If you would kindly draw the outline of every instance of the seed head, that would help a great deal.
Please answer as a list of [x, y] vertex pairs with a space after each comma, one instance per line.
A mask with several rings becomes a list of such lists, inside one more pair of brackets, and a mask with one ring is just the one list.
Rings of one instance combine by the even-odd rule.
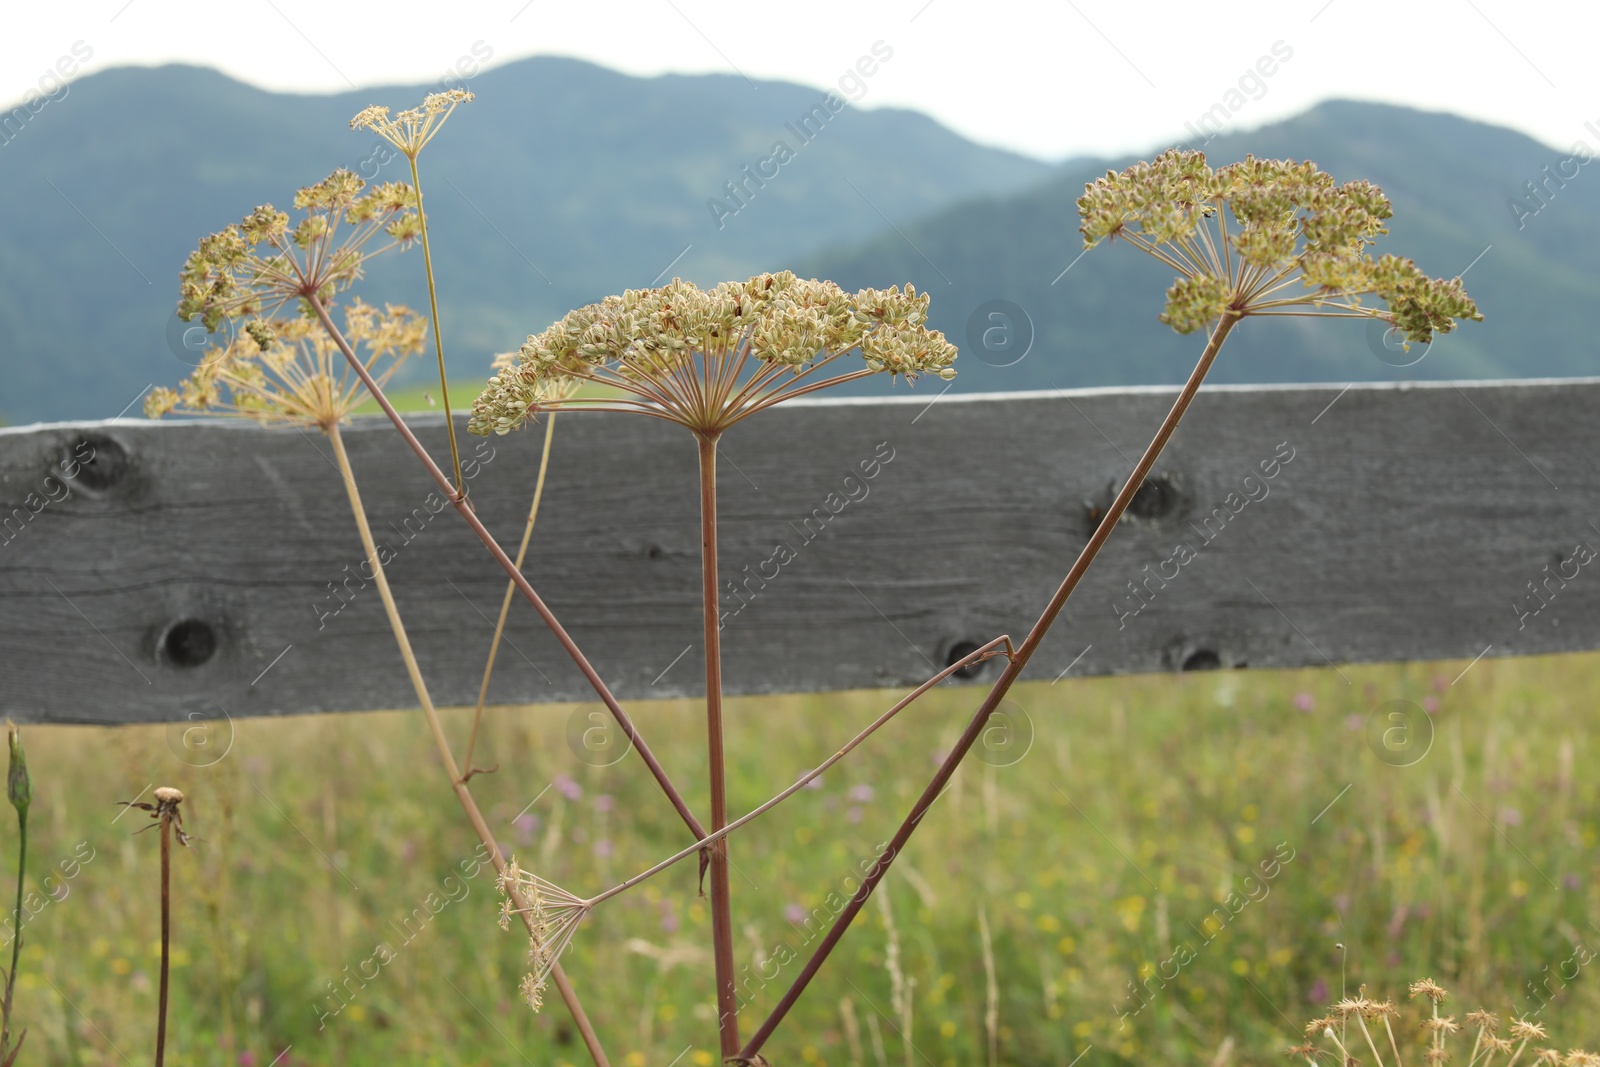
[[[303, 317], [276, 320], [252, 319], [228, 345], [209, 349], [192, 375], [175, 390], [162, 386], [151, 391], [143, 407], [148, 418], [158, 418], [169, 413], [242, 416], [264, 423], [325, 427], [343, 421], [366, 397], [365, 387], [326, 331], [313, 319]], [[427, 334], [427, 319], [401, 305], [387, 305], [382, 312], [357, 299], [346, 308], [344, 335], [353, 348], [364, 351], [363, 364], [381, 386], [389, 380], [408, 357], [421, 349]]]
[[[408, 183], [384, 183], [364, 192], [365, 183], [352, 172], [340, 169], [294, 195], [294, 207], [305, 214], [296, 222], [269, 204], [258, 207], [239, 223], [202, 238], [180, 273], [179, 318], [188, 322], [198, 316], [208, 331], [216, 331], [225, 319], [272, 317], [286, 304], [314, 295], [325, 304], [361, 277], [367, 259], [390, 249], [407, 247], [420, 233], [415, 192]], [[368, 247], [379, 234], [386, 234], [391, 241], [373, 249]]]
[[1419, 996], [1426, 996], [1435, 1004], [1441, 1003], [1447, 998], [1447, 992], [1432, 980], [1424, 978], [1411, 984], [1409, 988], [1410, 995], [1413, 999]]
[[1499, 1020], [1494, 1014], [1481, 1008], [1469, 1013], [1465, 1016], [1468, 1023], [1479, 1026], [1486, 1033], [1492, 1035], [1498, 1032]]
[[[1545, 1027], [1528, 1019], [1512, 1019], [1508, 1037], [1500, 1036], [1500, 1021], [1495, 1014], [1480, 1008], [1463, 1017], [1471, 1030], [1459, 1040], [1472, 1042], [1472, 1058], [1485, 1062], [1502, 1054], [1515, 1059], [1530, 1041], [1546, 1039]], [[1438, 1006], [1446, 997], [1446, 991], [1430, 979], [1421, 979], [1408, 986], [1412, 998], [1428, 998], [1433, 1011], [1416, 1019], [1418, 1035], [1427, 1042], [1423, 1055], [1428, 1067], [1440, 1067], [1452, 1058], [1451, 1039], [1465, 1029], [1453, 1015], [1438, 1015]], [[1341, 999], [1328, 1017], [1315, 1019], [1306, 1025], [1305, 1033], [1314, 1045], [1319, 1036], [1343, 1054], [1348, 1051], [1338, 1038], [1336, 1027], [1359, 1020], [1381, 1019], [1386, 1028], [1401, 1015], [1394, 1003], [1367, 998], [1364, 985], [1358, 997]], [[1536, 1067], [1600, 1067], [1600, 1056], [1577, 1048], [1564, 1053], [1544, 1047], [1532, 1053]], [[1400, 1026], [1391, 1027], [1390, 1040], [1398, 1040]]]
[[[533, 408], [579, 406], [640, 411], [714, 434], [755, 412], [802, 393], [882, 371], [911, 380], [923, 372], [951, 379], [956, 350], [939, 332], [925, 328], [929, 298], [910, 286], [848, 294], [832, 282], [800, 279], [787, 270], [702, 290], [678, 279], [659, 289], [632, 290], [573, 311], [539, 335], [530, 336], [512, 363], [500, 367], [474, 406], [470, 427], [476, 434], [505, 433], [522, 424]], [[608, 385], [624, 399], [560, 399], [557, 389], [574, 381]], [[852, 351], [860, 352], [865, 368], [815, 379], [816, 373]]]
[[184, 830], [180, 806], [185, 796], [178, 788], [163, 786], [153, 789], [152, 796], [155, 803], [141, 802], [118, 802], [124, 806], [140, 809], [150, 813], [153, 823], [144, 829], [151, 829], [163, 823], [170, 823], [173, 827], [176, 839], [180, 845], [187, 845], [189, 839]]
[[513, 858], [502, 870], [497, 880], [497, 888], [508, 898], [502, 903], [500, 914], [501, 928], [508, 928], [511, 915], [520, 916], [529, 934], [530, 942], [528, 956], [532, 969], [521, 981], [520, 992], [535, 1012], [542, 1008], [544, 984], [589, 908], [588, 902], [537, 876], [521, 871]]
[[473, 100], [475, 94], [462, 89], [453, 89], [427, 95], [421, 107], [406, 110], [390, 118], [388, 106], [368, 106], [350, 120], [350, 128], [371, 130], [398, 149], [401, 153], [414, 160], [459, 104]]
[[[1428, 278], [1410, 260], [1388, 255], [1375, 259], [1365, 251], [1384, 232], [1392, 213], [1389, 201], [1376, 186], [1361, 180], [1340, 185], [1310, 162], [1260, 160], [1253, 157], [1213, 171], [1201, 152], [1172, 150], [1089, 184], [1078, 202], [1085, 249], [1107, 239], [1123, 238], [1177, 270], [1180, 276], [1170, 290], [1162, 320], [1182, 334], [1201, 329], [1225, 315], [1310, 314], [1369, 317], [1389, 322], [1411, 341], [1425, 342], [1454, 328], [1456, 320], [1483, 318], [1459, 282]], [[1382, 298], [1388, 310], [1364, 306], [1362, 296]], [[1297, 279], [1299, 293], [1288, 291]]]

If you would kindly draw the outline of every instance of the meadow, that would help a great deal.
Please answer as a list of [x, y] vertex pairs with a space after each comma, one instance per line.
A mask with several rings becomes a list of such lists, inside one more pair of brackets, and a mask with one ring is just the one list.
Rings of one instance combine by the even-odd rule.
[[[1595, 946], [1600, 783], [1577, 770], [1594, 765], [1588, 698], [1600, 685], [1600, 655], [1067, 681], [1019, 685], [1008, 704], [1010, 733], [975, 751], [891, 871], [883, 894], [862, 915], [767, 1051], [775, 1064], [1067, 1064], [1105, 1062], [1271, 1063], [1344, 987], [1400, 998], [1406, 982], [1428, 974], [1452, 990], [1451, 1008], [1538, 1016], [1559, 1048], [1600, 1044], [1600, 991], [1584, 970]], [[27, 919], [16, 1009], [28, 1063], [115, 1064], [144, 1060], [155, 1040], [159, 846], [146, 814], [117, 806], [163, 784], [182, 788], [190, 848], [175, 850], [173, 997], [167, 1055], [173, 1065], [586, 1063], [558, 998], [536, 1016], [517, 997], [527, 941], [497, 928], [494, 878], [445, 783], [418, 711], [238, 721], [184, 744], [186, 726], [24, 727], [34, 785]], [[776, 999], [972, 711], [982, 690], [946, 684], [901, 716], [846, 761], [731, 841], [747, 1032]], [[684, 830], [634, 756], [593, 767], [570, 741], [592, 707], [551, 705], [488, 711], [474, 788], [500, 842], [525, 867], [587, 896], [686, 844]], [[563, 961], [616, 1065], [711, 1065], [716, 1033], [706, 906], [690, 861], [607, 904], [585, 921]], [[870, 691], [729, 701], [730, 808], [746, 811], [816, 764], [897, 695]], [[705, 781], [702, 711], [679, 701], [633, 705], [639, 725], [679, 783]], [[1403, 767], [1378, 744], [1391, 699], [1426, 707]], [[471, 712], [451, 711], [446, 724], [461, 747]], [[10, 836], [0, 876], [16, 877]]]

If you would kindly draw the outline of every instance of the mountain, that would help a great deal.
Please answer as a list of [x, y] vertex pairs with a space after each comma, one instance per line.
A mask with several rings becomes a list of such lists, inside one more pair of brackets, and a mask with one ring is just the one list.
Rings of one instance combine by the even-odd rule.
[[[1376, 323], [1290, 318], [1251, 321], [1233, 333], [1209, 380], [1220, 382], [1330, 381], [1594, 375], [1600, 371], [1592, 317], [1600, 301], [1600, 164], [1549, 148], [1518, 133], [1453, 116], [1372, 103], [1332, 101], [1265, 128], [1217, 136], [1203, 147], [1212, 166], [1255, 156], [1314, 160], [1339, 181], [1368, 178], [1393, 200], [1392, 232], [1374, 248], [1411, 257], [1432, 275], [1460, 275], [1486, 317], [1424, 347], [1397, 350]], [[794, 269], [853, 287], [904, 278], [932, 294], [931, 321], [960, 346], [958, 392], [1182, 382], [1204, 342], [1178, 335], [1157, 321], [1174, 273], [1125, 243], [1098, 246], [1082, 257], [1075, 202], [1086, 182], [1134, 160], [1065, 163], [1046, 183], [1018, 193], [980, 197], [852, 245], [801, 259]], [[1599, 123], [1575, 132], [1591, 155], [1600, 155]], [[1032, 350], [1017, 361], [1031, 321]], [[1540, 198], [1530, 195], [1527, 182], [1543, 183]]]
[[[579, 61], [544, 57], [504, 64], [470, 80], [478, 99], [461, 107], [422, 157], [448, 353], [463, 398], [486, 376], [489, 353], [510, 348], [572, 307], [677, 275], [704, 284], [784, 267], [854, 288], [911, 282], [933, 294], [932, 321], [962, 347], [956, 391], [1176, 382], [1188, 372], [1199, 346], [1156, 322], [1172, 273], [1125, 244], [1103, 245], [1081, 258], [1075, 201], [1087, 181], [1134, 160], [1074, 159], [1054, 166], [970, 142], [914, 111], [842, 108], [821, 89], [728, 76], [632, 77]], [[82, 78], [34, 115], [0, 115], [0, 421], [115, 415], [150, 383], [174, 383], [191, 365], [174, 312], [177, 270], [198, 239], [266, 200], [286, 206], [295, 189], [342, 165], [383, 181], [407, 176], [372, 134], [350, 132], [347, 119], [370, 102], [413, 107], [432, 86], [396, 86], [326, 96], [265, 93], [201, 67], [118, 68]], [[1413, 257], [1429, 273], [1464, 278], [1486, 315], [1425, 349], [1393, 350], [1376, 324], [1298, 319], [1259, 320], [1236, 332], [1211, 376], [1217, 382], [1329, 381], [1582, 375], [1598, 373], [1590, 310], [1600, 304], [1600, 165], [1482, 122], [1388, 105], [1336, 100], [1263, 128], [1216, 136], [1203, 146], [1214, 165], [1253, 155], [1313, 159], [1338, 180], [1375, 180], [1394, 201], [1393, 233], [1377, 247]], [[419, 254], [381, 259], [360, 291], [370, 298], [426, 307]], [[1573, 134], [1600, 156], [1600, 121]], [[426, 382], [430, 360], [415, 361], [408, 380]], [[894, 388], [869, 379], [856, 392]]]
[[[970, 142], [909, 110], [844, 108], [823, 89], [730, 76], [632, 77], [569, 58], [537, 57], [483, 71], [468, 83], [478, 99], [459, 108], [421, 159], [451, 369], [467, 386], [487, 377], [490, 352], [512, 348], [575, 305], [677, 275], [705, 284], [791, 265], [798, 255], [861, 238], [975, 196], [1019, 190], [1049, 176], [1049, 164]], [[367, 104], [412, 107], [437, 86], [394, 86], [326, 96], [263, 92], [202, 67], [116, 68], [78, 79], [56, 100], [0, 115], [0, 417], [13, 421], [114, 416], [149, 383], [175, 383], [193, 364], [174, 313], [178, 270], [199, 237], [235, 221], [260, 202], [288, 206], [294, 191], [342, 165], [377, 181], [404, 179], [407, 166], [370, 133], [350, 131], [348, 119]], [[409, 252], [376, 264], [361, 291], [370, 298], [427, 307], [420, 255]], [[874, 64], [893, 64], [892, 50], [879, 46]]]

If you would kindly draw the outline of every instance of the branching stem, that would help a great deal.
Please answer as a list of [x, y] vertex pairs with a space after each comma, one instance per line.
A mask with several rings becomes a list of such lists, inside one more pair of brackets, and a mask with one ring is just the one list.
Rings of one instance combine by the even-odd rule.
[[1024, 640], [890, 842], [778, 1004], [739, 1053], [747, 1059], [756, 1055], [798, 1000], [935, 801], [939, 798], [963, 758], [976, 742], [986, 724], [1024, 668], [1143, 483], [1197, 393], [1226, 338], [1239, 319], [1230, 311], [1219, 319], [1196, 366], [1152, 440], [1045, 609]]
[[449, 479], [433, 460], [388, 399], [381, 386], [361, 363], [347, 340], [331, 319], [324, 304], [312, 292], [302, 294], [327, 332], [426, 470], [548, 627], [611, 713], [687, 826], [697, 839], [705, 837], [706, 831], [595, 669], [526, 578], [462, 497], [452, 489]]
[[[455, 794], [498, 872], [505, 868], [505, 860], [457, 765], [413, 651], [392, 594], [369, 524], [338, 424], [334, 422], [324, 428], [332, 444], [364, 550], [402, 658]], [[609, 1067], [609, 1063], [580, 1001], [558, 963], [551, 976], [596, 1066]], [[165, 821], [163, 827], [163, 900], [165, 908], [165, 866], [166, 850]], [[523, 918], [532, 933], [532, 915], [524, 911]], [[163, 991], [165, 987], [165, 961], [163, 957]], [[517, 900], [518, 907], [526, 907], [526, 902]], [[165, 947], [165, 909], [163, 943]]]

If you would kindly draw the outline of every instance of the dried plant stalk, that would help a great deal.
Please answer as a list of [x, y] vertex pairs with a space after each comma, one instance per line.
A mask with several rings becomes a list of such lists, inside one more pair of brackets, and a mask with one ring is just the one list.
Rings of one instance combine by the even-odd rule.
[[[1208, 342], [1174, 404], [1074, 564], [883, 853], [780, 1001], [740, 1052], [745, 1058], [757, 1054], [810, 982], [974, 744], [1126, 510], [1192, 402], [1233, 327], [1251, 315], [1303, 315], [1378, 319], [1403, 331], [1409, 340], [1424, 341], [1454, 328], [1457, 320], [1482, 318], [1458, 279], [1429, 279], [1410, 261], [1389, 255], [1375, 260], [1365, 250], [1385, 229], [1391, 213], [1387, 199], [1369, 182], [1352, 182], [1340, 187], [1312, 164], [1254, 159], [1212, 171], [1202, 153], [1173, 151], [1091, 183], [1079, 203], [1085, 247], [1120, 236], [1179, 272], [1161, 319], [1182, 334], [1208, 328]], [[1361, 303], [1365, 295], [1383, 299], [1385, 311]]]
[[158, 1021], [154, 1062], [157, 1067], [163, 1067], [167, 1030], [170, 947], [170, 869], [171, 845], [174, 837], [180, 845], [187, 845], [188, 837], [183, 828], [181, 806], [185, 794], [176, 788], [164, 786], [153, 790], [152, 797], [155, 803], [139, 802], [121, 802], [124, 806], [140, 809], [150, 813], [160, 832], [160, 902], [161, 920]]
[[[473, 765], [474, 750], [491, 678], [510, 608], [517, 591], [515, 582], [508, 580], [487, 658], [474, 711], [473, 726], [463, 763], [467, 780], [477, 772]], [[555, 412], [550, 412], [547, 419], [537, 478], [531, 504], [514, 564], [518, 572], [522, 569], [536, 523], [545, 483], [553, 440]]]
[[17, 891], [13, 919], [11, 965], [5, 977], [3, 1002], [0, 1006], [0, 1067], [12, 1067], [28, 1032], [24, 1029], [13, 1043], [11, 1039], [13, 1009], [22, 933], [27, 846], [28, 815], [31, 804], [31, 781], [17, 725], [7, 722], [9, 757], [7, 783], [8, 800], [16, 811], [19, 830]]
[[[324, 428], [333, 447], [362, 543], [397, 644], [437, 749], [458, 800], [498, 871], [503, 875], [507, 864], [456, 762], [428, 690], [391, 591], [369, 524], [337, 421]], [[599, 1067], [609, 1067], [609, 1062], [587, 1015], [559, 964], [552, 958], [549, 971], [595, 1064]], [[523, 913], [532, 933], [532, 911]]]

